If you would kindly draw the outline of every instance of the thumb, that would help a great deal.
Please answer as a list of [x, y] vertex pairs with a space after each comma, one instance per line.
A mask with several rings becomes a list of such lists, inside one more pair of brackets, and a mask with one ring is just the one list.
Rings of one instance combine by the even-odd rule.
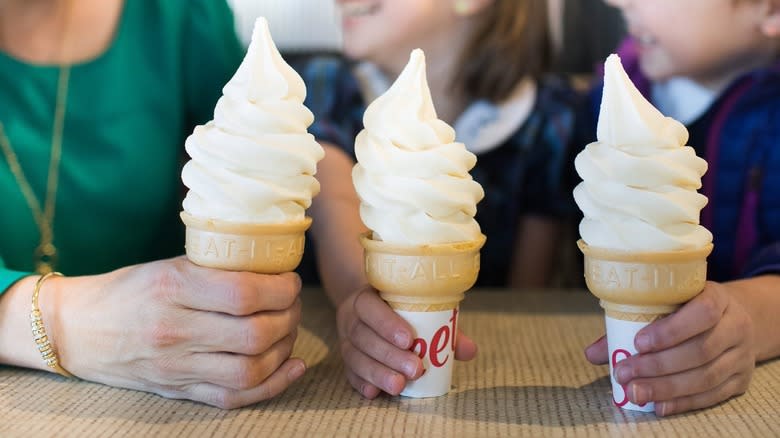
[[606, 336], [602, 336], [585, 349], [585, 355], [588, 361], [596, 365], [602, 365], [608, 363], [608, 356], [609, 356]]
[[455, 349], [455, 359], [462, 361], [467, 361], [471, 360], [476, 356], [477, 352], [477, 346], [475, 342], [469, 337], [463, 333], [458, 329], [456, 344]]

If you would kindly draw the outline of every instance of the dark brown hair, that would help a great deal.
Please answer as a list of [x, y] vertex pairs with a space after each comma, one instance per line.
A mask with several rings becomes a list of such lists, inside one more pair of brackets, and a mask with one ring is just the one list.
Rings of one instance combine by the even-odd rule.
[[481, 13], [471, 38], [467, 43], [460, 57], [459, 67], [454, 79], [455, 91], [469, 100], [482, 99], [498, 102], [506, 98], [520, 80], [526, 76], [538, 77], [547, 70], [551, 61], [552, 51], [549, 36], [546, 0], [494, 0], [494, 4]]

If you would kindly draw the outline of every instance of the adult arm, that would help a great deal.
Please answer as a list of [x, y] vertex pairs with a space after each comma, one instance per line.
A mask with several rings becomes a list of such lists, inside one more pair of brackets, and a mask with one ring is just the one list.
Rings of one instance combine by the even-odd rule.
[[[43, 284], [38, 301], [47, 333], [63, 367], [80, 378], [109, 385], [151, 392], [167, 397], [191, 399], [224, 408], [240, 407], [275, 396], [303, 374], [305, 366], [300, 359], [290, 359], [301, 309], [299, 297], [300, 281], [295, 274], [271, 275], [218, 271], [196, 266], [182, 257], [174, 259], [128, 267], [103, 275], [76, 277], [52, 277]], [[27, 276], [14, 283], [0, 299], [0, 363], [47, 370], [36, 348], [30, 331], [29, 316], [32, 291], [37, 276]]]

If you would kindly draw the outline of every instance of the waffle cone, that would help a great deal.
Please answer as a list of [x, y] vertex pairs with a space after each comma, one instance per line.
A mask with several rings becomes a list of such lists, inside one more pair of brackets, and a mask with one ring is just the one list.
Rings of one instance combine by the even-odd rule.
[[231, 222], [214, 219], [206, 219], [193, 216], [186, 212], [182, 212], [181, 217], [186, 227], [186, 251], [188, 259], [198, 265], [211, 268], [235, 271], [245, 271], [268, 274], [289, 272], [295, 269], [302, 259], [305, 240], [305, 232], [313, 221], [308, 217], [299, 222], [279, 224], [255, 224]]
[[464, 297], [464, 293], [474, 285], [479, 271], [480, 263], [479, 251], [486, 241], [483, 234], [478, 240], [457, 243], [413, 246], [396, 245], [373, 239], [370, 232], [362, 235], [360, 239], [364, 248], [365, 270], [369, 283], [379, 291], [382, 298], [397, 310], [428, 312], [447, 310], [457, 307]]
[[702, 291], [705, 285], [707, 266], [706, 259], [712, 250], [713, 244], [692, 250], [661, 252], [632, 252], [592, 247], [580, 239], [577, 243], [584, 255], [586, 284], [591, 293], [598, 297], [608, 316], [622, 320], [650, 322], [662, 316], [670, 313]]

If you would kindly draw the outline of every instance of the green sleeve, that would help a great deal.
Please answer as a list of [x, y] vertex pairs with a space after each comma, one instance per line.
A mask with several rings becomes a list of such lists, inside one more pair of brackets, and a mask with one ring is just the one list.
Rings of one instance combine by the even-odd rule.
[[3, 260], [0, 256], [0, 296], [12, 285], [19, 280], [24, 277], [33, 274], [26, 272], [16, 271], [9, 269], [7, 269]]
[[212, 119], [214, 107], [221, 94], [223, 87], [235, 72], [244, 56], [244, 51], [236, 33], [234, 17], [225, 0], [198, 0], [189, 2], [189, 18], [185, 27], [183, 69], [188, 129]]

